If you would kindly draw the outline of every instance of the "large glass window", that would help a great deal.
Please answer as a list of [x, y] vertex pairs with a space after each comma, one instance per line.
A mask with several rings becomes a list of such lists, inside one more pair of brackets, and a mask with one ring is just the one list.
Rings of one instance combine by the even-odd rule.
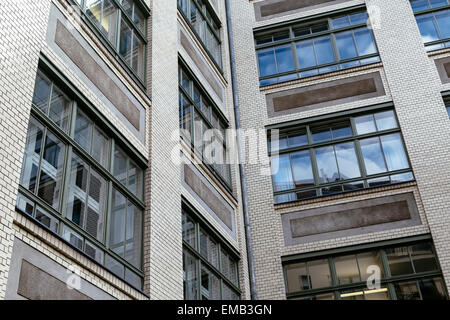
[[450, 4], [448, 0], [411, 0], [411, 4], [422, 38], [428, 52], [429, 51], [450, 47]]
[[[145, 206], [142, 199], [143, 179], [143, 172], [131, 155], [118, 146], [119, 140], [109, 135], [98, 127], [101, 122], [90, 117], [83, 109], [87, 109], [70, 99], [40, 70], [37, 75], [30, 121], [28, 127], [24, 157], [21, 174], [19, 191], [16, 207], [53, 232], [59, 235], [73, 246], [137, 288], [142, 288], [142, 246], [143, 212]], [[53, 112], [50, 110], [64, 110], [64, 112]]]
[[366, 12], [357, 12], [341, 16], [333, 17], [310, 23], [290, 26], [280, 30], [258, 33], [255, 36], [257, 56], [261, 86], [292, 80], [349, 68], [374, 63], [380, 61], [372, 32], [366, 25], [368, 17]]
[[214, 12], [210, 6], [207, 0], [177, 0], [178, 4], [178, 8], [184, 17], [186, 22], [187, 22], [210, 56], [220, 69], [222, 67], [222, 57], [221, 46], [220, 27], [220, 23]]
[[213, 235], [205, 230], [204, 226], [198, 222], [185, 211], [182, 214], [183, 250], [183, 262], [184, 296], [185, 300], [239, 300], [240, 296], [238, 272], [238, 261], [234, 255], [229, 252], [226, 246]]
[[107, 41], [110, 46], [119, 54], [121, 58], [130, 69], [138, 78], [142, 83], [145, 79], [145, 69], [147, 37], [146, 24], [146, 20], [149, 14], [140, 0], [76, 0], [89, 19]]
[[273, 187], [275, 195], [275, 203], [280, 203], [333, 194], [390, 184], [399, 183], [414, 180], [396, 118], [393, 109], [374, 113], [368, 113], [347, 118], [334, 120], [323, 123], [313, 124], [294, 129], [282, 130], [277, 141], [269, 141], [271, 160]]
[[226, 119], [205, 92], [201, 90], [199, 84], [184, 67], [179, 67], [179, 111], [181, 134], [182, 138], [188, 142], [207, 166], [230, 188], [231, 184], [231, 175], [228, 156], [226, 130], [228, 126]]
[[[283, 264], [288, 299], [325, 300], [339, 299], [350, 300], [411, 300], [448, 299], [445, 286], [432, 243], [427, 241], [420, 241], [405, 245], [381, 247], [370, 249], [349, 251], [324, 257], [319, 257], [312, 260], [301, 260]], [[368, 288], [367, 282], [377, 268], [380, 272], [380, 288]]]

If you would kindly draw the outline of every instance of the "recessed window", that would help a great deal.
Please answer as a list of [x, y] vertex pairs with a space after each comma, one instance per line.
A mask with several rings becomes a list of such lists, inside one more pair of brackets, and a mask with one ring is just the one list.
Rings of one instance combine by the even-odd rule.
[[[107, 134], [99, 127], [103, 122], [89, 116], [87, 107], [72, 99], [40, 70], [37, 75], [31, 115], [28, 128], [17, 203], [17, 208], [51, 231], [59, 235], [70, 244], [136, 287], [141, 288], [143, 275], [141, 258], [143, 213], [145, 206], [142, 200], [143, 170], [132, 160], [133, 156], [118, 147], [119, 139]], [[122, 159], [115, 159], [117, 154], [121, 155]], [[119, 167], [122, 171], [117, 173], [115, 167]]]
[[269, 141], [271, 152], [271, 161], [273, 185], [275, 196], [275, 203], [280, 203], [345, 192], [409, 181], [414, 180], [395, 115], [392, 110], [377, 112], [373, 112], [333, 121], [329, 121], [325, 124], [313, 124], [300, 128], [290, 129], [281, 131], [278, 140]]
[[294, 25], [284, 30], [278, 30], [271, 33], [255, 34], [255, 40], [260, 80], [261, 86], [297, 79], [378, 62], [380, 61], [372, 32], [366, 25], [368, 17], [365, 11], [352, 14], [330, 18], [316, 23], [298, 26]]
[[[427, 241], [421, 241], [404, 246], [400, 245], [361, 250], [330, 255], [309, 260], [303, 260], [285, 263], [284, 270], [286, 285], [286, 292], [289, 299], [314, 300], [318, 299], [331, 300], [335, 299], [350, 300], [444, 300], [448, 299], [440, 268], [438, 266], [432, 243]], [[368, 288], [367, 283], [374, 274], [374, 270], [379, 273], [381, 284], [380, 288]], [[420, 267], [413, 267], [416, 262]], [[313, 293], [320, 290], [320, 294]]]
[[178, 8], [185, 18], [185, 19], [210, 56], [220, 69], [222, 67], [222, 56], [221, 47], [220, 24], [215, 14], [209, 4], [204, 0], [177, 0], [178, 4]]
[[182, 216], [183, 247], [183, 264], [184, 298], [187, 300], [240, 300], [238, 269], [238, 261], [234, 255], [230, 254], [225, 245], [214, 236], [211, 232], [207, 232], [202, 224], [190, 216], [187, 212], [183, 211]]
[[450, 3], [446, 0], [412, 0], [410, 2], [424, 43], [426, 47], [427, 51], [431, 51], [450, 47]]
[[118, 53], [121, 59], [134, 75], [143, 83], [145, 79], [145, 72], [146, 50], [147, 40], [146, 21], [149, 15], [146, 10], [142, 7], [140, 1], [130, 0], [76, 0], [88, 18], [99, 32], [109, 46]]

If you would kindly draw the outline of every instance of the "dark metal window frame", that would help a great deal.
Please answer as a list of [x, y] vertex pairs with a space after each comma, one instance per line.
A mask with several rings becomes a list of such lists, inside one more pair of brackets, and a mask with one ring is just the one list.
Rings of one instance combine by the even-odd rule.
[[[198, 107], [192, 99], [193, 93], [193, 83], [200, 91], [200, 95], [206, 98], [212, 108], [212, 112], [215, 112], [219, 119], [225, 126], [225, 135], [221, 141], [226, 152], [227, 158], [230, 156], [227, 141], [227, 131], [229, 128], [229, 122], [225, 116], [215, 103], [202, 84], [189, 68], [185, 62], [180, 57], [179, 64], [179, 79], [178, 83], [180, 92], [186, 97], [191, 107], [195, 112], [197, 114], [201, 116], [203, 122], [207, 124], [212, 129], [216, 129], [210, 121], [210, 120], [205, 117], [203, 113]], [[231, 166], [225, 162], [227, 159], [224, 159], [226, 170], [228, 170], [228, 176], [230, 177], [230, 181], [228, 181], [215, 169], [213, 165], [208, 163], [205, 159], [204, 155], [195, 147], [194, 142], [195, 141], [193, 132], [194, 128], [194, 117], [192, 113], [190, 121], [191, 121], [191, 138], [184, 136], [186, 135], [181, 134], [181, 138], [188, 143], [192, 151], [201, 159], [203, 164], [208, 168], [227, 190], [231, 193], [232, 191], [232, 183]], [[190, 85], [190, 92], [188, 92], [181, 86], [181, 72], [186, 73], [191, 78]]]
[[[213, 55], [207, 46], [190, 21], [186, 14], [179, 5], [179, 1], [177, 0], [178, 11], [179, 11], [185, 21], [189, 26], [191, 30], [195, 35], [197, 39], [201, 44], [214, 64], [221, 74], [223, 74], [223, 62], [222, 45], [222, 41], [220, 36], [220, 32], [222, 25], [220, 20], [215, 11], [212, 7], [208, 0], [192, 0], [205, 21], [207, 26], [211, 32], [218, 42], [220, 50], [220, 61], [216, 61]], [[219, 29], [219, 33], [216, 33], [211, 23], [207, 18], [205, 12], [207, 11], [216, 24], [218, 29]], [[190, 12], [190, 5], [191, 1], [188, 0], [187, 5], [188, 6], [187, 11]]]
[[[334, 299], [340, 299], [340, 292], [346, 290], [364, 289], [366, 286], [366, 281], [362, 281], [348, 284], [339, 284], [336, 269], [334, 263], [334, 259], [342, 256], [353, 255], [370, 252], [379, 252], [384, 276], [380, 282], [382, 286], [386, 286], [391, 300], [398, 299], [393, 286], [396, 283], [411, 280], [419, 280], [427, 278], [440, 277], [444, 280], [435, 249], [430, 235], [422, 235], [402, 239], [377, 242], [366, 245], [360, 245], [323, 251], [310, 254], [286, 257], [282, 257], [283, 275], [287, 299], [304, 298], [308, 298], [312, 296], [323, 294], [333, 294]], [[390, 272], [389, 264], [385, 250], [387, 249], [413, 245], [421, 243], [430, 243], [434, 254], [435, 260], [439, 268], [439, 270], [416, 273], [414, 265], [412, 262], [413, 273], [399, 276], [392, 276]], [[286, 267], [293, 264], [300, 263], [309, 262], [322, 259], [328, 261], [332, 286], [326, 287], [299, 291], [297, 292], [288, 292]], [[411, 252], [408, 250], [410, 261], [412, 261]], [[448, 292], [446, 291], [447, 298], [448, 300]], [[361, 273], [360, 268], [358, 263], [358, 268]]]
[[[146, 81], [147, 77], [147, 68], [148, 38], [147, 29], [148, 19], [150, 16], [150, 11], [143, 1], [144, 0], [132, 0], [142, 11], [145, 16], [146, 21], [145, 34], [137, 27], [129, 16], [125, 11], [123, 7], [118, 0], [110, 0], [117, 9], [119, 13], [117, 16], [117, 26], [115, 31], [117, 36], [116, 43], [113, 44], [103, 33], [97, 25], [96, 21], [93, 21], [86, 13], [87, 8], [85, 5], [86, 0], [81, 0], [81, 5], [75, 0], [67, 0], [80, 8], [81, 18], [98, 37], [99, 39], [107, 49], [115, 58], [119, 63], [134, 80], [144, 92], [147, 87]], [[139, 76], [135, 70], [124, 59], [119, 52], [120, 40], [120, 31], [122, 20], [123, 17], [130, 27], [141, 41], [143, 41], [145, 47], [143, 61], [143, 77]]]
[[[367, 180], [369, 180], [404, 173], [413, 172], [401, 130], [395, 110], [391, 104], [375, 108], [365, 108], [357, 113], [357, 109], [351, 113], [344, 116], [337, 116], [334, 118], [330, 118], [308, 122], [301, 125], [287, 126], [280, 127], [280, 138], [300, 132], [305, 132], [308, 140], [308, 144], [302, 146], [283, 149], [272, 152], [270, 148], [271, 143], [270, 138], [270, 130], [279, 129], [275, 126], [268, 128], [268, 153], [269, 157], [295, 153], [295, 152], [308, 150], [310, 154], [310, 159], [314, 181], [314, 185], [310, 186], [274, 192], [274, 196], [305, 191], [316, 191], [316, 196], [284, 202], [274, 204], [294, 202], [340, 194], [376, 188], [380, 186], [369, 187]], [[372, 175], [367, 175], [364, 163], [364, 159], [359, 142], [362, 139], [377, 137], [387, 135], [399, 132], [409, 166], [407, 169], [392, 171], [387, 170], [386, 172]], [[353, 142], [356, 155], [360, 170], [361, 176], [356, 178], [341, 180], [329, 183], [321, 183], [318, 172], [318, 167], [314, 151], [318, 147], [332, 146], [346, 142]], [[373, 114], [385, 111], [393, 111], [398, 128], [380, 131], [376, 131], [372, 133], [358, 135], [356, 129], [354, 118], [361, 116]], [[352, 131], [352, 136], [350, 137], [316, 143], [313, 142], [311, 127], [316, 127], [327, 126], [331, 129], [333, 124], [338, 124], [345, 121], [349, 124]], [[323, 188], [343, 185], [345, 183], [358, 182], [363, 181], [364, 188], [360, 189], [345, 191], [323, 195], [321, 189]], [[272, 178], [272, 186], [275, 191], [275, 185]], [[383, 160], [387, 163], [383, 152]], [[383, 186], [395, 185], [391, 183]], [[292, 175], [292, 164], [290, 167]]]
[[[297, 20], [288, 24], [279, 24], [267, 29], [267, 27], [254, 29], [254, 40], [258, 74], [260, 74], [258, 59], [258, 50], [271, 48], [275, 48], [282, 45], [291, 45], [293, 60], [295, 69], [291, 71], [283, 72], [265, 76], [259, 76], [260, 82], [266, 80], [286, 76], [337, 65], [360, 60], [368, 58], [379, 57], [379, 50], [372, 30], [368, 29], [372, 36], [377, 52], [376, 53], [343, 60], [339, 59], [338, 49], [335, 37], [335, 34], [367, 27], [366, 23], [363, 23], [335, 29], [332, 28], [332, 19], [350, 15], [353, 14], [366, 12], [365, 6], [360, 6], [344, 11], [340, 10], [336, 12], [332, 12], [325, 16], [321, 15], [320, 16], [306, 19]], [[300, 68], [298, 64], [298, 56], [296, 48], [296, 42], [306, 40], [322, 37], [329, 35], [331, 40], [334, 56], [337, 60], [330, 63], [318, 65], [306, 68]], [[328, 25], [328, 30], [314, 33], [304, 36], [295, 36], [294, 29], [323, 24], [325, 23]], [[289, 35], [289, 39], [276, 41], [267, 44], [257, 45], [257, 37], [269, 35], [275, 35], [283, 31], [288, 31]], [[300, 79], [298, 76], [297, 78], [264, 85], [260, 86], [265, 86]], [[341, 71], [342, 69], [330, 71], [326, 73]], [[345, 69], [349, 69], [364, 66], [361, 65]], [[357, 50], [356, 43], [353, 34], [353, 40]], [[276, 66], [276, 55], [275, 58], [274, 56]], [[317, 73], [320, 75], [325, 73]], [[373, 63], [379, 63], [380, 61]]]
[[[93, 106], [87, 103], [80, 93], [72, 89], [72, 85], [61, 74], [45, 57], [41, 56], [38, 68], [71, 100], [71, 108], [69, 118], [69, 131], [65, 132], [45, 114], [32, 104], [31, 114], [44, 128], [44, 138], [48, 130], [65, 145], [65, 153], [63, 166], [59, 199], [59, 210], [55, 209], [39, 197], [19, 184], [19, 193], [29, 199], [33, 204], [33, 211], [32, 216], [16, 208], [20, 212], [62, 239], [62, 231], [64, 224], [83, 237], [83, 250], [87, 240], [103, 251], [103, 264], [88, 256], [92, 260], [108, 270], [105, 264], [106, 255], [111, 256], [125, 267], [123, 278], [113, 273], [125, 282], [125, 268], [129, 269], [143, 280], [143, 251], [144, 217], [146, 206], [143, 199], [140, 199], [114, 177], [112, 170], [113, 166], [115, 145], [120, 145], [122, 150], [131, 158], [142, 171], [142, 185], [141, 189], [143, 194], [145, 182], [145, 170], [147, 165], [128, 142], [122, 137], [114, 132], [105, 118], [95, 111]], [[98, 240], [81, 227], [66, 218], [66, 202], [69, 189], [71, 165], [73, 152], [77, 154], [88, 166], [96, 171], [106, 182], [107, 193], [105, 202], [103, 242]], [[115, 253], [109, 250], [109, 226], [113, 189], [115, 189], [141, 211], [141, 237], [140, 268], [136, 267]], [[76, 114], [79, 107], [101, 130], [107, 134], [110, 140], [108, 168], [106, 168], [96, 160], [80, 145], [73, 138]], [[57, 234], [34, 218], [38, 205], [59, 222]], [[87, 257], [84, 251], [70, 244], [67, 240], [63, 240]], [[137, 288], [140, 292], [142, 288]], [[39, 163], [41, 167], [41, 159]]]
[[[200, 230], [202, 230], [216, 242], [218, 254], [217, 259], [217, 267], [212, 265], [202, 254], [183, 239], [183, 249], [189, 251], [187, 252], [200, 262], [197, 266], [197, 278], [198, 292], [201, 296], [201, 276], [202, 264], [206, 266], [220, 281], [220, 287], [221, 297], [223, 294], [222, 288], [224, 283], [240, 297], [242, 293], [240, 289], [240, 281], [239, 277], [238, 264], [240, 260], [240, 254], [229, 244], [228, 244], [224, 237], [219, 234], [187, 201], [184, 197], [182, 200], [182, 212], [193, 221], [195, 225], [196, 244], [197, 248], [200, 248]], [[230, 280], [221, 272], [222, 258], [222, 251], [224, 251], [227, 255], [235, 260], [236, 264], [236, 275], [237, 283], [234, 283]]]

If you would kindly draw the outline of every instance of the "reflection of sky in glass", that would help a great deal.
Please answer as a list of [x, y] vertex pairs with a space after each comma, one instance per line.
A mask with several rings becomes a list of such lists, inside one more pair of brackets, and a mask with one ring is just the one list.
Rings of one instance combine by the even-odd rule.
[[372, 138], [361, 140], [360, 142], [367, 174], [370, 175], [379, 173], [386, 172], [386, 166], [383, 157], [378, 137], [374, 137], [376, 138]]
[[272, 157], [271, 161], [274, 190], [275, 192], [293, 189], [293, 185], [291, 171], [290, 163], [289, 154], [285, 154], [277, 157]]
[[424, 42], [429, 42], [437, 40], [439, 40], [439, 36], [433, 21], [433, 17], [430, 13], [426, 15], [420, 16], [416, 18], [421, 35]]
[[314, 184], [314, 182], [311, 164], [309, 151], [303, 151], [297, 152], [292, 154], [291, 157], [292, 161], [293, 171], [294, 180], [296, 187], [302, 187], [302, 186]]
[[359, 177], [360, 175], [359, 165], [357, 159], [353, 142], [346, 143], [335, 145], [336, 155], [339, 168], [340, 176], [341, 179], [349, 179]]
[[339, 178], [334, 151], [333, 146], [328, 146], [326, 147], [318, 148], [315, 150], [320, 180], [321, 183], [325, 183], [337, 181]]
[[278, 69], [277, 72], [280, 73], [290, 71], [294, 69], [294, 64], [293, 59], [292, 50], [290, 45], [286, 45], [284, 46], [276, 47], [275, 50], [277, 65]]
[[369, 29], [365, 28], [363, 29], [355, 30], [354, 33], [358, 51], [360, 57], [361, 56], [377, 53], [377, 52], [373, 38], [371, 33]]
[[258, 53], [258, 59], [260, 74], [260, 76], [264, 76], [271, 75], [276, 73], [275, 62], [274, 54], [273, 52], [273, 48], [268, 49], [259, 50]]
[[399, 132], [395, 134], [387, 135], [381, 137], [381, 141], [389, 171], [398, 170], [409, 168], [408, 160], [406, 156]]

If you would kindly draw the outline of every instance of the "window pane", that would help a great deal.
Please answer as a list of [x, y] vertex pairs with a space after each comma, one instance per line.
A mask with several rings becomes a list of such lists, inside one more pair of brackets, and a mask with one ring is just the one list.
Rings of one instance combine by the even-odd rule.
[[182, 130], [182, 134], [188, 138], [189, 140], [191, 136], [191, 111], [188, 100], [187, 99], [184, 95], [184, 94], [180, 92], [180, 127]]
[[388, 290], [387, 288], [379, 288], [381, 289], [367, 290], [364, 291], [365, 299], [366, 300], [391, 300], [391, 299], [389, 295]]
[[70, 228], [65, 225], [64, 224], [63, 229], [62, 237], [71, 244], [80, 250], [84, 249], [83, 248], [83, 238], [78, 234]]
[[388, 167], [388, 170], [392, 171], [395, 170], [399, 170], [409, 168], [409, 164], [406, 155], [401, 137], [399, 133], [389, 135], [381, 136], [381, 141], [384, 153]]
[[49, 132], [47, 132], [45, 143], [40, 175], [38, 191], [38, 196], [48, 203], [50, 205], [57, 210], [59, 209], [59, 203], [61, 184], [65, 153], [65, 145], [57, 139], [54, 135]]
[[40, 110], [44, 113], [47, 114], [51, 86], [51, 82], [48, 79], [42, 72], [38, 71], [36, 78], [33, 98], [32, 103]]
[[229, 279], [230, 279], [231, 270], [230, 265], [230, 261], [228, 256], [222, 249], [221, 252], [221, 261], [220, 259], [221, 265], [220, 270], [225, 277]]
[[329, 147], [324, 147], [315, 149], [316, 158], [317, 162], [319, 177], [321, 183], [328, 183], [338, 181], [339, 177], [334, 150], [332, 146], [327, 146]]
[[50, 104], [49, 116], [51, 120], [53, 120], [63, 131], [67, 132], [69, 127], [70, 109], [70, 100], [55, 86], [53, 86], [52, 96]]
[[350, 126], [350, 124], [343, 124], [335, 126], [332, 129], [332, 139], [335, 140], [350, 137], [352, 136], [352, 130]]
[[36, 210], [36, 214], [35, 219], [39, 222], [44, 225], [48, 228], [54, 233], [58, 233], [59, 221], [59, 220], [55, 218], [49, 213], [43, 209], [37, 206]]
[[108, 168], [109, 147], [110, 141], [109, 143], [109, 138], [101, 132], [96, 128], [94, 128], [93, 133], [93, 144], [92, 153], [93, 158], [97, 160], [103, 167]]
[[91, 136], [92, 126], [90, 121], [87, 116], [83, 114], [79, 109], [77, 112], [75, 127], [75, 135], [74, 137], [75, 141], [89, 153], [90, 152], [91, 140]]
[[135, 24], [145, 36], [146, 33], [146, 21], [145, 17], [143, 13], [137, 5], [134, 5], [134, 12], [133, 21]]
[[311, 283], [311, 288], [314, 289], [319, 288], [328, 287], [332, 285], [329, 264], [327, 259], [323, 259], [319, 260], [313, 261], [307, 263], [309, 276]]
[[225, 284], [223, 284], [222, 289], [222, 300], [239, 300], [240, 298], [238, 294], [227, 285]]
[[289, 154], [279, 155], [281, 156], [272, 157], [271, 160], [272, 174], [274, 189], [275, 192], [280, 191], [289, 190], [294, 188], [292, 177], [290, 161]]
[[137, 36], [136, 35], [134, 31], [133, 32], [133, 45], [131, 55], [131, 67], [142, 80], [144, 77], [144, 72], [145, 68], [144, 64], [145, 46], [144, 42]]
[[112, 204], [110, 217], [109, 237], [110, 249], [120, 256], [124, 258], [124, 250], [125, 230], [126, 208], [126, 200], [124, 196], [113, 188], [112, 197]]
[[125, 277], [124, 276], [124, 266], [119, 262], [115, 259], [108, 255], [106, 255], [105, 262], [105, 266], [113, 273], [121, 278]]
[[362, 28], [364, 29], [359, 29], [354, 31], [355, 38], [359, 56], [361, 56], [378, 53], [373, 38], [372, 34], [370, 30], [366, 28]]
[[302, 133], [303, 134], [297, 134], [289, 135], [288, 142], [289, 143], [289, 147], [294, 147], [306, 145], [308, 144], [308, 140], [306, 134]]
[[306, 263], [298, 263], [294, 264], [286, 265], [285, 270], [286, 275], [287, 289], [288, 293], [296, 292], [304, 290], [308, 290], [311, 288], [309, 279], [306, 267]]
[[420, 300], [420, 296], [416, 281], [406, 281], [408, 282], [396, 283], [394, 284], [395, 290], [397, 297], [398, 300]]
[[390, 271], [392, 276], [405, 275], [413, 273], [412, 265], [410, 259], [408, 252], [408, 247], [399, 247], [397, 248], [392, 248], [386, 249], [387, 259], [388, 257]]
[[[429, 8], [429, 0], [413, 0], [412, 2], [411, 0], [411, 5], [414, 12], [416, 12]], [[442, 1], [446, 2], [446, 0], [439, 0], [437, 1]]]
[[447, 297], [445, 291], [445, 286], [443, 280], [440, 278], [436, 278], [432, 279], [418, 280], [419, 284], [420, 290], [422, 297], [423, 300], [447, 300]]
[[34, 203], [30, 200], [21, 194], [19, 193], [17, 197], [16, 206], [18, 209], [27, 214], [31, 216], [33, 215], [34, 205]]
[[139, 289], [142, 288], [142, 278], [138, 275], [127, 268], [125, 270], [125, 281], [126, 281], [135, 287]]
[[342, 180], [355, 178], [361, 176], [359, 168], [359, 164], [356, 155], [354, 144], [353, 142], [348, 142], [350, 143], [345, 143], [339, 144], [335, 146], [337, 162], [338, 162], [340, 179]]
[[128, 186], [129, 190], [139, 198], [142, 198], [143, 173], [141, 169], [139, 169], [130, 159], [130, 162], [128, 172]]
[[290, 71], [295, 69], [294, 64], [292, 52], [292, 49], [290, 45], [283, 45], [285, 46], [280, 46], [275, 48], [275, 52], [277, 64], [277, 73], [280, 73]]
[[201, 276], [201, 293], [202, 295], [201, 300], [220, 300], [220, 282], [219, 278], [212, 273], [209, 269], [202, 265]]
[[368, 268], [371, 266], [377, 266], [381, 272], [380, 275], [382, 279], [384, 277], [382, 264], [380, 255], [378, 251], [372, 251], [370, 252], [369, 252], [357, 254], [357, 258], [361, 275], [362, 280], [366, 280], [373, 274], [372, 271], [368, 274]]
[[332, 19], [332, 25], [334, 29], [345, 27], [350, 25], [349, 19], [348, 16], [342, 16], [344, 17], [340, 17]]
[[366, 12], [363, 12], [359, 13], [353, 14], [349, 16], [351, 24], [354, 25], [364, 23], [368, 22], [367, 21], [368, 17]]
[[182, 224], [183, 232], [183, 240], [185, 241], [194, 248], [196, 248], [196, 236], [195, 225], [191, 218], [185, 215], [183, 215], [183, 226]]
[[338, 278], [339, 284], [345, 284], [359, 282], [361, 281], [360, 274], [358, 268], [356, 257], [355, 255], [349, 255], [347, 256], [343, 256], [334, 258], [334, 261]]
[[430, 243], [420, 243], [411, 246], [411, 256], [413, 260], [414, 268], [416, 273], [418, 272], [422, 272], [439, 270], [436, 259], [434, 254]]
[[116, 146], [114, 154], [114, 168], [113, 173], [114, 177], [118, 180], [123, 184], [126, 185], [127, 179], [127, 158], [125, 154], [118, 148]]
[[26, 140], [24, 157], [23, 161], [20, 184], [35, 194], [35, 190], [37, 182], [37, 174], [39, 169], [40, 155], [42, 148], [44, 129], [42, 125], [38, 121], [31, 117], [29, 122]]
[[302, 151], [291, 154], [292, 167], [293, 173], [294, 178], [295, 188], [306, 187], [304, 186], [314, 185], [314, 179], [313, 175], [311, 162], [309, 150], [306, 151]]
[[104, 262], [104, 252], [96, 246], [91, 243], [87, 241], [86, 241], [85, 245], [85, 249], [84, 251], [87, 255], [101, 264], [105, 263]]
[[373, 138], [365, 139], [360, 141], [361, 149], [363, 155], [366, 171], [368, 175], [376, 174], [386, 172], [386, 167], [385, 163], [381, 149], [380, 142], [378, 136]]
[[435, 17], [441, 34], [441, 38], [449, 38], [450, 36], [450, 10], [443, 10], [445, 11], [437, 12], [435, 13]]
[[316, 50], [317, 64], [319, 65], [324, 64], [331, 63], [335, 61], [332, 45], [331, 41], [330, 36], [326, 36], [324, 37], [318, 38], [314, 40], [315, 52]]
[[328, 141], [332, 139], [331, 132], [329, 127], [325, 127], [321, 128], [313, 128], [311, 129], [312, 137], [313, 142], [316, 143]]
[[306, 41], [301, 41], [296, 43], [296, 51], [297, 51], [299, 67], [302, 68], [307, 68], [312, 67], [316, 65], [316, 63], [312, 40], [304, 40]]
[[397, 183], [410, 181], [414, 180], [414, 177], [412, 173], [410, 172], [408, 172], [406, 173], [394, 175], [391, 175], [391, 183]]
[[357, 57], [357, 54], [353, 38], [353, 34], [352, 31], [349, 31], [345, 32], [339, 33], [335, 35], [339, 54], [341, 60], [355, 58], [353, 57]]
[[382, 112], [374, 114], [375, 118], [376, 124], [378, 131], [387, 130], [391, 129], [398, 128], [397, 122], [393, 111], [385, 111], [387, 112]]
[[87, 14], [90, 18], [94, 20], [101, 31], [109, 40], [114, 45], [116, 40], [117, 24], [117, 18], [118, 10], [114, 5], [111, 0], [86, 0]]
[[258, 50], [258, 60], [260, 76], [262, 77], [275, 74], [277, 72], [276, 70], [274, 52], [273, 48], [267, 48], [269, 49]]
[[133, 204], [128, 203], [127, 218], [126, 220], [125, 259], [127, 261], [133, 265], [137, 268], [141, 269], [141, 259], [142, 227], [142, 215], [141, 211], [137, 209]]
[[213, 266], [218, 267], [218, 246], [215, 241], [210, 238], [203, 230], [200, 230], [200, 251], [201, 255], [207, 259]]
[[431, 5], [431, 8], [434, 8], [446, 5], [448, 4], [448, 0], [429, 0]]
[[229, 257], [230, 269], [230, 273], [229, 280], [237, 286], [238, 286], [238, 263], [231, 257]]
[[431, 14], [427, 14], [420, 16], [416, 17], [417, 23], [424, 43], [427, 43], [432, 41], [439, 40], [439, 36], [435, 25], [433, 15]]
[[185, 250], [184, 249], [183, 256], [183, 268], [184, 290], [184, 300], [195, 300], [199, 298], [198, 291], [197, 268], [198, 262], [196, 259]]
[[96, 170], [90, 169], [90, 177], [88, 199], [87, 213], [86, 220], [86, 225], [85, 227], [87, 232], [98, 240], [102, 242], [103, 240], [104, 220], [106, 208], [107, 186], [106, 180], [95, 171]]
[[133, 34], [132, 30], [124, 19], [123, 18], [121, 19], [120, 42], [119, 53], [128, 65], [132, 66], [132, 44]]
[[83, 228], [84, 226], [84, 219], [86, 208], [87, 190], [88, 176], [89, 168], [84, 161], [79, 158], [76, 154], [73, 154], [71, 166], [68, 200], [66, 210], [66, 217], [73, 222]]
[[354, 118], [357, 134], [360, 135], [375, 132], [376, 132], [376, 126], [375, 128], [374, 118], [372, 114], [368, 115], [362, 116]]

